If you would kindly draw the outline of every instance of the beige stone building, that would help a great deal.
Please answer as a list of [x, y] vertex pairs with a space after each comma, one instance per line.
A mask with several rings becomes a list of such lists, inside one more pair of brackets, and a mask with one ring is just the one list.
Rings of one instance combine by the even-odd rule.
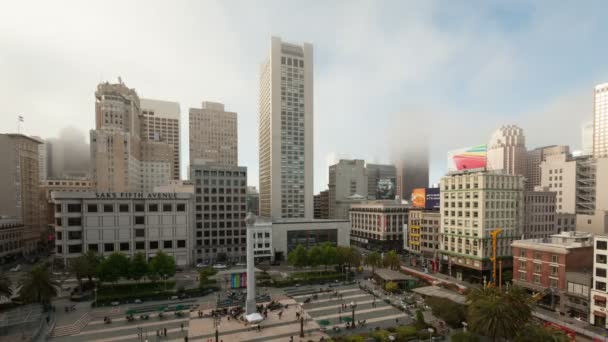
[[154, 187], [153, 192], [170, 193], [194, 193], [194, 184], [192, 181], [176, 180], [171, 180], [167, 184]]
[[567, 158], [570, 154], [569, 147], [564, 145], [554, 145], [552, 146], [548, 146], [536, 148], [527, 152], [525, 168], [526, 186], [526, 190], [533, 191], [536, 187], [541, 185], [541, 163], [546, 160], [548, 156], [565, 155]]
[[313, 45], [306, 43], [299, 45], [283, 42], [279, 37], [272, 37], [268, 58], [262, 64], [260, 68], [259, 121], [259, 176], [260, 198], [260, 216], [276, 218], [313, 218], [313, 105]]
[[238, 142], [237, 113], [225, 111], [223, 104], [212, 102], [203, 102], [201, 108], [190, 108], [189, 113], [189, 135], [190, 165], [205, 165], [238, 166]]
[[565, 213], [576, 214], [576, 172], [577, 168], [576, 161], [567, 155], [554, 155], [546, 158], [541, 164], [541, 187], [547, 188], [551, 191], [556, 192], [556, 211], [559, 213]]
[[174, 146], [162, 141], [155, 141], [149, 140], [141, 143], [141, 150], [142, 154], [141, 165], [141, 191], [146, 192], [152, 192], [154, 187], [166, 184], [172, 179], [174, 170], [173, 164], [174, 160]]
[[556, 193], [552, 191], [538, 187], [536, 191], [524, 191], [524, 224], [522, 234], [522, 239], [538, 239], [547, 238], [552, 235], [557, 233], [556, 218]]
[[369, 249], [386, 251], [394, 249], [400, 251], [403, 247], [403, 225], [407, 223], [408, 217], [408, 206], [399, 203], [395, 201], [371, 201], [366, 203], [352, 204], [349, 214], [351, 225], [351, 244]]
[[3, 160], [0, 164], [0, 188], [2, 192], [0, 199], [0, 215], [11, 217], [23, 223], [23, 253], [29, 253], [35, 251], [39, 244], [41, 237], [40, 223], [39, 178], [39, 168], [38, 147], [42, 141], [21, 134], [0, 134], [0, 154]]
[[0, 260], [3, 260], [19, 256], [23, 253], [24, 243], [23, 239], [24, 231], [24, 227], [22, 223], [16, 219], [4, 216], [0, 216]]
[[348, 219], [348, 210], [352, 202], [352, 196], [356, 195], [363, 200], [367, 200], [368, 182], [368, 178], [364, 160], [348, 160], [342, 159], [337, 164], [329, 166], [329, 182], [328, 186], [329, 194], [329, 219]]
[[409, 210], [407, 229], [406, 249], [410, 252], [428, 258], [434, 259], [439, 257], [438, 253], [440, 250], [440, 212], [436, 210], [414, 209]]
[[481, 282], [484, 275], [488, 281], [492, 266], [490, 259], [492, 255], [492, 241], [490, 233], [499, 228], [503, 230], [497, 240], [497, 258], [503, 261], [503, 268], [511, 268], [511, 245], [512, 241], [520, 238], [523, 229], [524, 191], [524, 177], [520, 175], [512, 175], [499, 171], [462, 171], [449, 173], [441, 179], [440, 188], [441, 233], [442, 237], [441, 243], [442, 263], [448, 268], [448, 272], [460, 279], [469, 278]]
[[596, 85], [594, 93], [594, 110], [593, 133], [593, 156], [596, 158], [608, 157], [608, 83]]
[[524, 175], [526, 168], [526, 159], [527, 153], [525, 145], [525, 139], [523, 131], [520, 127], [513, 125], [509, 125], [501, 127], [494, 132], [488, 144], [487, 151], [487, 166], [488, 170], [501, 170], [508, 174], [517, 175]]
[[172, 148], [170, 160], [172, 164], [171, 179], [175, 180], [179, 180], [181, 171], [180, 162], [180, 108], [179, 103], [175, 102], [146, 99], [142, 98], [140, 101], [142, 117], [141, 121], [142, 125], [141, 129], [142, 141], [161, 141], [169, 144]]

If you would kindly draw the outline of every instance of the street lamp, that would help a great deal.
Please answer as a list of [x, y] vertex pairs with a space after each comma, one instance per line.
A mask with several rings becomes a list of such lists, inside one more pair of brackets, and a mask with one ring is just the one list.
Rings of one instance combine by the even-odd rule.
[[461, 324], [462, 324], [463, 328], [463, 332], [467, 332], [467, 329], [468, 323], [463, 321]]
[[95, 299], [94, 302], [94, 306], [97, 307], [98, 307], [97, 300], [97, 292], [98, 290], [96, 286], [94, 288]]
[[357, 306], [357, 304], [355, 302], [351, 301], [350, 305], [352, 309], [352, 321], [351, 325], [353, 329], [354, 328], [356, 327], [355, 318], [355, 310]]
[[303, 338], [304, 336], [304, 316], [303, 303], [300, 303], [300, 337]]
[[432, 341], [433, 337], [432, 337], [434, 330], [434, 329], [429, 327], [428, 330], [428, 331], [430, 334], [429, 342], [430, 341]]
[[219, 342], [219, 326], [221, 322], [221, 317], [217, 314], [215, 314], [213, 319], [213, 323], [215, 328], [215, 341], [218, 342]]

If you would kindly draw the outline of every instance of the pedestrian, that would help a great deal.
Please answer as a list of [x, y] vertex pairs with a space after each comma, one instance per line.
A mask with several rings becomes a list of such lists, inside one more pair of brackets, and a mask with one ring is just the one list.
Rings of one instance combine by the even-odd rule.
[[47, 316], [46, 319], [47, 324], [49, 324], [50, 320], [50, 316]]
[[340, 314], [339, 316], [339, 323], [343, 322], [342, 321], [342, 318]]
[[180, 325], [181, 331], [183, 331], [184, 325], [182, 322]]
[[167, 328], [164, 328], [164, 335], [166, 338], [167, 334]]
[[188, 336], [185, 336], [184, 338], [184, 342], [188, 342]]
[[156, 331], [156, 336], [159, 337], [160, 335], [158, 328]]

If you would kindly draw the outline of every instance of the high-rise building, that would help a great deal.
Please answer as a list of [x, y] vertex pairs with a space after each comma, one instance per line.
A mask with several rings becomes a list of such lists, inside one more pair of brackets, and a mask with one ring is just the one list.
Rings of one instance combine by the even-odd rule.
[[349, 212], [349, 216], [351, 224], [351, 244], [369, 249], [377, 249], [385, 251], [392, 250], [396, 250], [400, 251], [403, 247], [403, 225], [407, 223], [408, 219], [408, 206], [397, 202], [393, 201], [374, 201], [363, 203], [353, 204]]
[[258, 192], [256, 187], [254, 186], [248, 186], [247, 189], [247, 197], [246, 201], [247, 205], [247, 210], [248, 214], [250, 212], [257, 216], [259, 216], [259, 192]]
[[5, 216], [0, 216], [0, 261], [4, 262], [15, 259], [22, 255], [23, 251], [23, 243], [24, 225], [19, 220]]
[[538, 187], [536, 191], [524, 191], [524, 224], [522, 233], [523, 239], [535, 239], [548, 238], [552, 235], [557, 233], [556, 218], [556, 193], [547, 189]]
[[541, 163], [541, 187], [547, 188], [551, 191], [556, 192], [556, 211], [559, 213], [565, 213], [576, 214], [576, 174], [577, 168], [576, 161], [567, 155], [554, 155], [546, 158]]
[[41, 239], [40, 220], [40, 209], [39, 174], [40, 176], [38, 149], [42, 141], [22, 134], [0, 134], [0, 154], [2, 158], [0, 165], [0, 188], [2, 192], [0, 199], [0, 215], [7, 216], [15, 219], [23, 224], [23, 249], [24, 253], [34, 252], [37, 248]]
[[314, 196], [314, 219], [329, 219], [329, 190], [325, 190]]
[[365, 199], [367, 198], [368, 184], [368, 178], [364, 160], [348, 160], [342, 159], [337, 164], [329, 166], [329, 218], [334, 219], [348, 219], [348, 210], [351, 204], [348, 199], [353, 195], [357, 195]]
[[49, 179], [91, 178], [91, 149], [84, 132], [72, 127], [64, 127], [60, 132], [58, 137], [45, 139], [46, 151], [47, 175]]
[[396, 183], [397, 195], [403, 200], [410, 201], [412, 192], [416, 188], [424, 188], [429, 187], [429, 170], [428, 155], [426, 150], [424, 151], [416, 151], [407, 153], [404, 159], [400, 160], [396, 163]]
[[589, 322], [594, 325], [608, 330], [608, 321], [606, 318], [607, 314], [606, 310], [608, 301], [608, 235], [596, 235], [593, 240], [593, 278], [592, 287], [590, 295], [591, 300]]
[[259, 119], [259, 157], [260, 215], [274, 218], [313, 218], [313, 64], [313, 45], [306, 43], [299, 45], [283, 42], [279, 37], [273, 37], [268, 57], [262, 64], [260, 70]]
[[503, 170], [505, 173], [515, 175], [524, 175], [526, 167], [526, 154], [525, 139], [523, 131], [520, 127], [513, 125], [502, 126], [494, 132], [488, 144], [487, 157], [487, 166], [488, 170]]
[[189, 137], [190, 165], [205, 165], [238, 166], [238, 144], [237, 113], [225, 111], [223, 104], [212, 102], [203, 102], [201, 109], [195, 108], [189, 108]]
[[118, 84], [103, 83], [98, 85], [95, 95], [96, 101], [95, 105], [96, 111], [96, 129], [90, 131], [92, 178], [96, 190], [102, 192], [133, 192], [141, 190], [141, 173], [140, 118], [140, 100], [134, 89], [129, 89], [120, 79]]
[[47, 180], [49, 172], [48, 167], [48, 150], [50, 146], [47, 142], [42, 139], [38, 137], [34, 137], [42, 142], [38, 146], [39, 169], [39, 180], [42, 181]]
[[608, 157], [608, 83], [596, 85], [594, 93], [594, 108], [593, 131], [593, 155], [595, 158]]
[[141, 126], [142, 141], [159, 141], [167, 143], [171, 146], [171, 158], [172, 162], [171, 179], [176, 180], [180, 180], [180, 108], [179, 103], [175, 102], [146, 99], [142, 98], [140, 101], [142, 116], [141, 120], [142, 128]]
[[593, 155], [593, 130], [594, 126], [593, 124], [593, 120], [591, 120], [583, 123], [581, 127], [582, 145], [582, 151], [583, 155]]
[[491, 233], [497, 229], [502, 229], [497, 240], [497, 258], [502, 261], [503, 269], [511, 268], [511, 245], [512, 241], [520, 238], [523, 229], [524, 189], [524, 177], [520, 175], [510, 175], [500, 171], [460, 171], [451, 173], [441, 178], [440, 189], [441, 233], [443, 237], [441, 243], [442, 263], [447, 265], [448, 272], [459, 279], [472, 278], [481, 281], [484, 275], [488, 281], [492, 265], [490, 258], [493, 254]]
[[368, 177], [368, 186], [367, 195], [368, 199], [394, 199], [394, 195], [397, 193], [393, 193], [393, 198], [379, 198], [377, 193], [379, 184], [387, 183], [390, 182], [396, 188], [396, 183], [397, 173], [396, 169], [394, 165], [371, 164], [367, 164], [366, 166]]
[[536, 148], [527, 152], [526, 157], [525, 169], [526, 185], [526, 190], [533, 191], [536, 187], [541, 185], [541, 171], [540, 164], [550, 156], [557, 155], [563, 155], [570, 156], [569, 147], [562, 145], [558, 146], [554, 145], [552, 146], [548, 146]]
[[247, 167], [229, 166], [197, 165], [190, 165], [190, 178], [195, 184], [195, 231], [196, 247], [195, 254], [197, 263], [211, 264], [217, 262], [244, 262], [246, 255], [246, 229], [244, 220], [247, 212]]
[[141, 177], [140, 175], [141, 183], [140, 191], [145, 192], [152, 192], [155, 187], [168, 184], [172, 179], [175, 168], [173, 167], [174, 157], [174, 146], [162, 141], [147, 140], [141, 142]]

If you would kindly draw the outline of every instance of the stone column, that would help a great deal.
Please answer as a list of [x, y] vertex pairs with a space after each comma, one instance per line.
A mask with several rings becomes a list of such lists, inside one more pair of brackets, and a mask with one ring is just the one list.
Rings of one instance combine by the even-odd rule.
[[245, 220], [247, 231], [247, 239], [246, 237], [247, 244], [246, 248], [247, 278], [247, 289], [246, 312], [248, 314], [254, 313], [257, 311], [256, 306], [256, 299], [255, 301], [256, 293], [255, 271], [254, 258], [254, 229], [256, 217], [253, 213], [249, 212]]

